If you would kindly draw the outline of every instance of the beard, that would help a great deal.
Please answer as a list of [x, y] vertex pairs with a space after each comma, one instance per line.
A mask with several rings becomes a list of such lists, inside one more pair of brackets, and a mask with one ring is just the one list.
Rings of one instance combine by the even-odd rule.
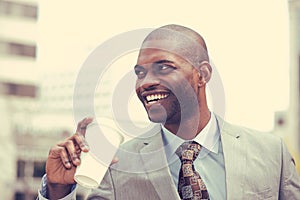
[[180, 124], [181, 121], [184, 121], [190, 118], [195, 116], [199, 112], [197, 99], [193, 98], [186, 98], [185, 99], [186, 95], [184, 95], [180, 98], [180, 102], [177, 97], [172, 100], [173, 101], [169, 100], [167, 103], [161, 104], [155, 104], [151, 106], [151, 107], [147, 109], [145, 105], [144, 106], [147, 112], [149, 120], [155, 123], [160, 123], [164, 125], [171, 124]]

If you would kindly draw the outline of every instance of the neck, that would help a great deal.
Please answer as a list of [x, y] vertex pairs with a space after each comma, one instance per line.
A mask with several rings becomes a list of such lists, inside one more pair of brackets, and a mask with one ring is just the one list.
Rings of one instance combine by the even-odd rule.
[[192, 115], [191, 115], [187, 118], [183, 117], [179, 123], [173, 123], [167, 124], [167, 122], [164, 126], [171, 132], [181, 138], [185, 140], [190, 140], [196, 137], [204, 128], [208, 123], [210, 119], [211, 115], [211, 114], [208, 108], [201, 111], [196, 115], [198, 116]]
[[208, 108], [206, 97], [205, 87], [203, 87], [199, 92], [198, 103], [197, 101], [198, 107], [197, 105], [198, 109], [186, 109], [189, 110], [185, 112], [181, 112], [179, 119], [179, 121], [171, 123], [166, 122], [164, 126], [171, 132], [181, 138], [185, 140], [190, 140], [195, 138], [204, 128], [208, 123], [210, 119], [211, 115], [211, 114]]

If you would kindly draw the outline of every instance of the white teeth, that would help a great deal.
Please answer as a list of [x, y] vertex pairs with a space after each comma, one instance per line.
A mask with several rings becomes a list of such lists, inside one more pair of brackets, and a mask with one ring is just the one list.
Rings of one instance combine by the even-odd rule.
[[147, 94], [146, 99], [148, 102], [150, 101], [163, 99], [167, 97], [169, 95], [165, 94], [150, 94], [152, 95], [148, 95]]

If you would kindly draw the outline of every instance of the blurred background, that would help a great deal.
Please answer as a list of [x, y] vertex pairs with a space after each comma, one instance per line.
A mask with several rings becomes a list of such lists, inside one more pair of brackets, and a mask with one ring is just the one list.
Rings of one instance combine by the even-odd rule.
[[[228, 121], [233, 123], [278, 135], [284, 139], [297, 164], [297, 169], [300, 173], [300, 141], [299, 104], [300, 86], [299, 82], [300, 52], [300, 0], [247, 0], [243, 1], [233, 0], [222, 1], [212, 0], [208, 2], [204, 0], [181, 2], [155, 0], [146, 2], [134, 0], [130, 1], [90, 1], [0, 0], [0, 161], [0, 199], [11, 200], [32, 200], [36, 198], [41, 178], [45, 171], [45, 162], [50, 147], [60, 140], [74, 133], [76, 124], [73, 114], [73, 95], [75, 82], [81, 66], [90, 53], [100, 44], [118, 34], [141, 28], [154, 28], [171, 23], [180, 24], [192, 28], [202, 34], [206, 40], [211, 57], [221, 77], [225, 93], [225, 113], [221, 115]], [[110, 68], [100, 82], [101, 90], [95, 92], [95, 113], [110, 116], [112, 111], [111, 96], [118, 80], [134, 67], [137, 52], [133, 51], [113, 61]], [[131, 117], [138, 125], [147, 126], [147, 118], [142, 108], [133, 94], [129, 101], [120, 99], [120, 104], [127, 106]], [[79, 188], [78, 199], [83, 199], [87, 191], [83, 188]], [[84, 110], [86, 105], [82, 104], [80, 109]], [[86, 83], [83, 88], [92, 86]], [[85, 94], [79, 98], [85, 99]]]

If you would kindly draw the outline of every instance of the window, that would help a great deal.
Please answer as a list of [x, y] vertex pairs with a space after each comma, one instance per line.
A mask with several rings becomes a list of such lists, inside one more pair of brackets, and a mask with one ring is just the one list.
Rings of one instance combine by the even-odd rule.
[[15, 200], [26, 200], [26, 195], [25, 194], [20, 192], [16, 192], [15, 195]]
[[36, 58], [36, 46], [32, 45], [27, 45], [18, 43], [10, 42], [7, 44], [8, 48], [8, 54], [15, 55], [30, 57]]
[[23, 3], [18, 2], [6, 1], [0, 0], [0, 14], [2, 15], [18, 17], [25, 18], [33, 19], [37, 19], [38, 17], [38, 7], [35, 5], [31, 5]]
[[14, 83], [2, 83], [2, 87], [3, 86], [5, 91], [3, 92], [7, 95], [29, 97], [36, 97], [37, 89], [37, 87], [33, 85], [20, 84]]
[[46, 163], [44, 162], [35, 161], [34, 164], [34, 168], [33, 177], [42, 177], [45, 173], [45, 167]]
[[0, 39], [0, 54], [7, 55], [13, 55], [18, 56], [35, 58], [36, 56], [36, 45], [32, 44], [33, 45], [28, 44], [16, 43], [18, 42], [2, 41]]
[[24, 178], [25, 176], [25, 161], [21, 160], [18, 160], [17, 163], [17, 177], [20, 178]]

